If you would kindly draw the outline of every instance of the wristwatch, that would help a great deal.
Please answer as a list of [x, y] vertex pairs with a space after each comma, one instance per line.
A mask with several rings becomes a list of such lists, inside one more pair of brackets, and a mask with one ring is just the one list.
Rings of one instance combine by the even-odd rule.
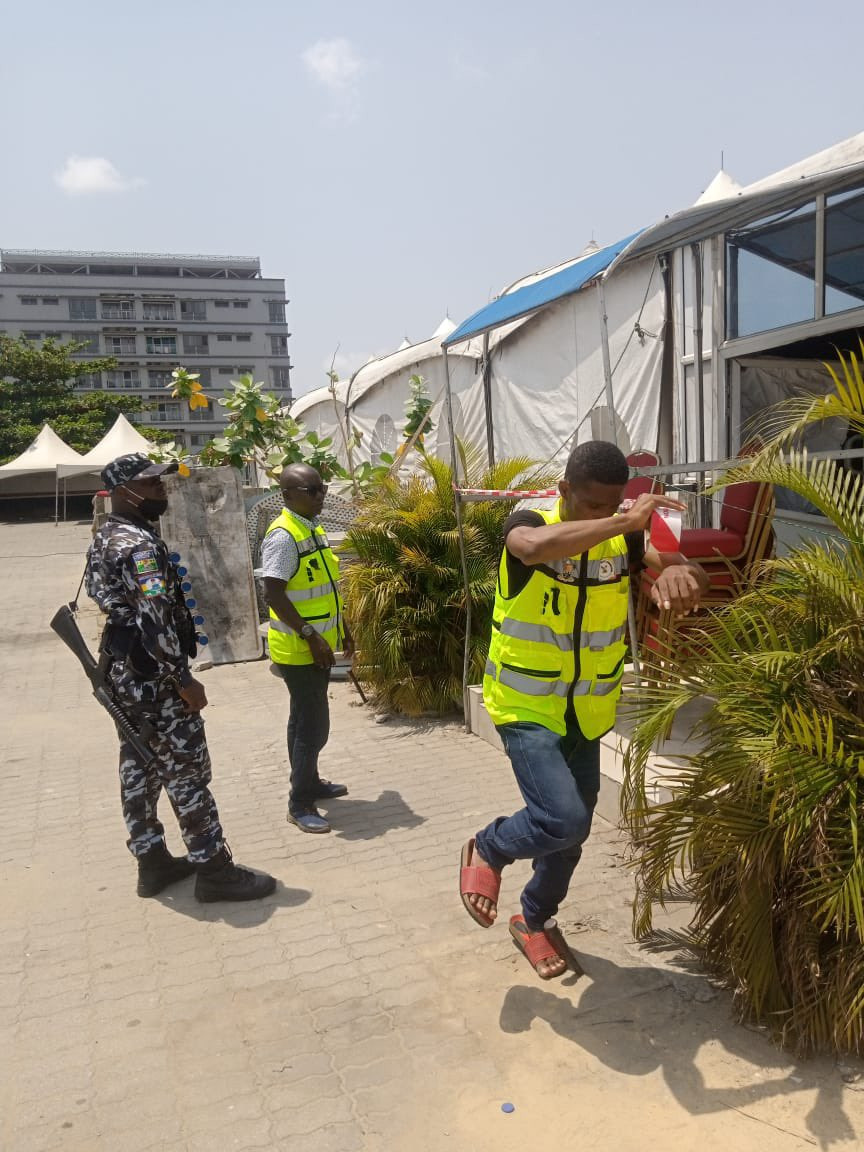
[[300, 635], [307, 640], [315, 634], [315, 630], [312, 624], [306, 623], [300, 628]]

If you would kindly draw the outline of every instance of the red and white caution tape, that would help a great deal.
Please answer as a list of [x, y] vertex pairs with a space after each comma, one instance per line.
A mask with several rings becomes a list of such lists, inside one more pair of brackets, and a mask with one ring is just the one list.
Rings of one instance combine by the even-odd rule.
[[505, 490], [466, 488], [461, 488], [454, 486], [454, 491], [463, 501], [474, 502], [492, 500], [512, 500], [549, 498], [558, 497], [560, 493], [556, 487], [542, 490]]

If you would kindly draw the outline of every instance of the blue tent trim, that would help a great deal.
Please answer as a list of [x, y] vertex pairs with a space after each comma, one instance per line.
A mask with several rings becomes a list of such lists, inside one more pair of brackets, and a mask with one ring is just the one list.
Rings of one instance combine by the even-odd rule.
[[535, 312], [563, 297], [571, 295], [596, 278], [642, 233], [641, 229], [635, 233], [543, 279], [501, 296], [472, 315], [455, 329], [441, 345], [445, 348]]

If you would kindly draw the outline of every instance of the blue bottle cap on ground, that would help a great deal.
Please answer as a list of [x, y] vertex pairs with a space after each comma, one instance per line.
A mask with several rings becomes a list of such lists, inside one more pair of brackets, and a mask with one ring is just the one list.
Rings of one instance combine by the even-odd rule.
[[181, 585], [182, 592], [189, 592], [192, 590], [192, 586], [191, 582], [187, 581], [183, 581]]
[[196, 607], [197, 602], [194, 598], [190, 597], [186, 599], [186, 606], [191, 609]]
[[201, 625], [205, 622], [205, 617], [201, 614], [193, 616], [193, 622], [196, 626]]
[[209, 643], [209, 639], [206, 634], [199, 633], [196, 638], [198, 645], [205, 646]]
[[169, 559], [176, 564], [181, 560], [181, 555], [177, 552], [173, 552], [169, 554]]
[[178, 574], [182, 577], [186, 575], [188, 571], [186, 567], [182, 566], [178, 566], [177, 569]]
[[515, 1107], [511, 1102], [506, 1102], [501, 1105], [501, 1111], [505, 1113], [512, 1113], [515, 1111]]

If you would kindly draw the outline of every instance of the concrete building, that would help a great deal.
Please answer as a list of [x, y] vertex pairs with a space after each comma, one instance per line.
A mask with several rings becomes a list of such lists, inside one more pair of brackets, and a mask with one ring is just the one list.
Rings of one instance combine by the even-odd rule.
[[164, 387], [178, 364], [199, 373], [206, 392], [219, 397], [233, 378], [250, 371], [257, 380], [264, 380], [286, 407], [292, 403], [284, 279], [263, 278], [259, 258], [17, 250], [0, 249], [0, 332], [37, 341], [50, 337], [63, 342], [73, 339], [87, 342], [77, 358], [116, 357], [116, 369], [82, 378], [78, 386], [82, 391], [103, 390], [137, 394], [155, 406], [137, 417], [137, 423], [168, 429], [194, 453], [226, 424], [225, 409], [217, 404], [190, 411], [186, 402], [173, 400]]

